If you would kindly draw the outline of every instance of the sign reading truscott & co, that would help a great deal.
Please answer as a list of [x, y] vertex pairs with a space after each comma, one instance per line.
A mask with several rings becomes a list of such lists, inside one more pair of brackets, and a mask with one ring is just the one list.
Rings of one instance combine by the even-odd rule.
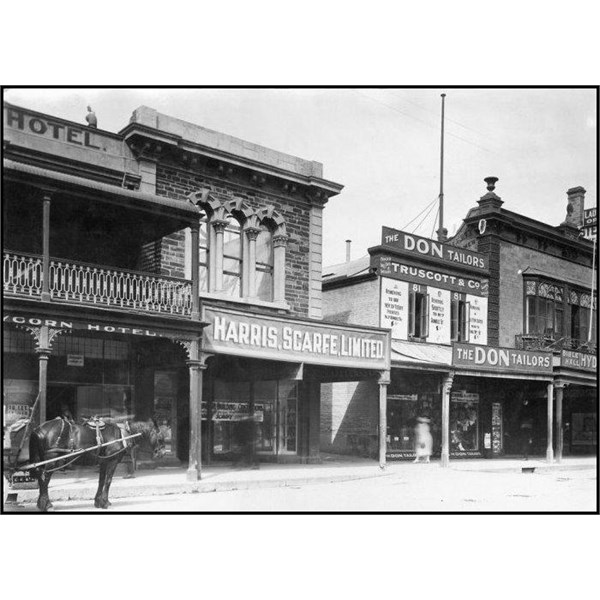
[[202, 320], [209, 324], [203, 331], [203, 351], [296, 362], [381, 370], [389, 369], [390, 360], [389, 343], [389, 333], [379, 330], [360, 327], [350, 327], [278, 318], [273, 316], [255, 315], [228, 310], [209, 307], [204, 307]]

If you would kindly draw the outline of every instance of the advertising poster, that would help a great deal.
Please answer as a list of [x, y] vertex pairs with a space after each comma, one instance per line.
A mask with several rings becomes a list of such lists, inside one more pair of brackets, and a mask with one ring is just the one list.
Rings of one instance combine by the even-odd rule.
[[488, 301], [487, 297], [477, 296], [467, 294], [466, 298], [470, 308], [469, 313], [469, 339], [470, 343], [482, 345], [487, 345], [487, 330], [488, 308]]
[[381, 322], [380, 326], [386, 328], [391, 328], [391, 335], [392, 339], [399, 339], [406, 340], [408, 333], [408, 283], [383, 277], [381, 281]]
[[450, 344], [451, 338], [451, 295], [450, 291], [432, 287], [428, 287], [429, 301], [429, 333], [427, 338], [427, 342], [439, 344]]

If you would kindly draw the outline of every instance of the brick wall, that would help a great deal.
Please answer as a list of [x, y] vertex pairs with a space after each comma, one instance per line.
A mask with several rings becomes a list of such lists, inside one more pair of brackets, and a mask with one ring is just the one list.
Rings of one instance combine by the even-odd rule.
[[379, 411], [378, 407], [379, 395], [378, 384], [374, 381], [365, 381], [361, 382], [341, 382], [321, 384], [321, 451], [373, 457], [378, 457], [378, 429]]
[[[264, 190], [250, 187], [236, 182], [235, 178], [221, 179], [163, 164], [157, 167], [156, 194], [185, 202], [189, 193], [204, 188], [210, 188], [215, 195], [225, 201], [240, 198], [253, 208], [272, 206], [284, 217], [289, 238], [286, 254], [286, 301], [290, 305], [292, 313], [301, 316], [309, 316], [310, 264], [309, 232], [310, 224], [310, 205], [298, 195], [285, 197], [276, 192], [267, 185]], [[165, 262], [164, 269], [174, 276], [183, 276], [184, 262], [183, 253], [184, 237], [181, 232], [165, 238], [161, 256]], [[182, 275], [174, 275], [180, 271]]]
[[376, 278], [350, 286], [323, 290], [323, 319], [339, 323], [349, 323], [370, 326], [379, 326], [379, 314], [380, 280]]
[[[529, 267], [543, 271], [560, 280], [567, 277], [570, 281], [578, 281], [582, 287], [587, 288], [591, 283], [591, 269], [587, 267], [546, 254], [536, 250], [512, 244], [500, 243], [499, 253], [500, 259], [499, 314], [500, 321], [502, 325], [499, 334], [499, 346], [514, 347], [514, 336], [523, 332], [524, 323], [523, 304], [523, 277], [517, 272]], [[493, 299], [490, 293], [490, 301]]]

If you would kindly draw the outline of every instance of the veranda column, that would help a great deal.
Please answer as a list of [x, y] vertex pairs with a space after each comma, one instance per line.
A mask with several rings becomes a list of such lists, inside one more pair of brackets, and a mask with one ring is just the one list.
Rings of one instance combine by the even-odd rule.
[[450, 394], [453, 382], [454, 372], [451, 372], [444, 376], [442, 383], [442, 438], [441, 461], [441, 467], [447, 468], [449, 465], [449, 422], [450, 400]]
[[44, 423], [47, 419], [47, 372], [48, 362], [51, 352], [49, 349], [37, 349], [39, 368], [38, 393], [39, 395], [38, 403], [39, 407], [39, 424]]
[[51, 193], [47, 191], [43, 191], [43, 200], [42, 237], [42, 284], [41, 301], [50, 301], [51, 298], [49, 286], [50, 252], [49, 246], [50, 234], [50, 215]]
[[379, 465], [381, 469], [386, 469], [387, 442], [387, 387], [390, 382], [390, 371], [381, 371], [378, 381], [379, 385]]
[[206, 363], [207, 355], [202, 355], [199, 351], [199, 340], [191, 340], [189, 354], [190, 358], [186, 363], [189, 369], [190, 385], [190, 404], [189, 408], [190, 418], [189, 461], [186, 477], [188, 481], [196, 481], [201, 479], [201, 471], [202, 467], [201, 454], [201, 414], [203, 379], [203, 371], [207, 368]]
[[245, 259], [246, 268], [244, 271], [247, 276], [247, 281], [244, 282], [243, 289], [248, 291], [244, 294], [250, 298], [254, 298], [256, 295], [256, 240], [261, 230], [253, 227], [249, 227], [244, 230], [248, 241], [248, 253], [247, 262]]
[[274, 259], [274, 289], [273, 302], [285, 302], [285, 266], [286, 248], [289, 236], [280, 234], [273, 237]]
[[555, 382], [556, 408], [556, 446], [555, 461], [558, 463], [562, 462], [563, 446], [563, 396], [565, 384], [564, 382]]
[[553, 461], [553, 391], [554, 387], [553, 382], [549, 382], [547, 388], [547, 443], [546, 458], [547, 462], [552, 463]]
[[191, 270], [192, 288], [191, 292], [192, 296], [191, 317], [194, 320], [199, 320], [199, 315], [200, 311], [199, 306], [199, 224], [194, 224], [191, 228]]
[[224, 236], [224, 232], [228, 224], [227, 220], [215, 220], [211, 222], [215, 232], [215, 253], [214, 257], [215, 265], [214, 279], [215, 283], [214, 287], [212, 291], [219, 292], [223, 290], [223, 258]]

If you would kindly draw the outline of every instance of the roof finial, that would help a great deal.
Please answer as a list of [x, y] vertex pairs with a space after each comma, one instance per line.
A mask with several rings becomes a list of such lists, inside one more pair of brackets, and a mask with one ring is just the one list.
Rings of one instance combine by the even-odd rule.
[[498, 177], [493, 176], [489, 176], [483, 179], [485, 181], [487, 185], [487, 190], [492, 193], [495, 189], [495, 185], [498, 180]]

